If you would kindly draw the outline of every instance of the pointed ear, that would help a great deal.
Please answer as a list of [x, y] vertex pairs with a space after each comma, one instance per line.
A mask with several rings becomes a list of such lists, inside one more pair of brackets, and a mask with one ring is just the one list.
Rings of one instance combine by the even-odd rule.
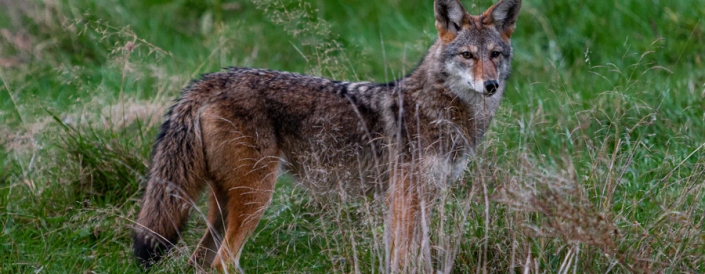
[[469, 16], [470, 16], [462, 5], [458, 0], [435, 0], [435, 18], [436, 20], [435, 25], [438, 31], [439, 36], [444, 43], [447, 43], [456, 38], [458, 32], [462, 29], [463, 24], [469, 22]]
[[505, 40], [509, 40], [514, 30], [521, 6], [521, 0], [501, 0], [482, 14], [482, 24], [494, 24]]

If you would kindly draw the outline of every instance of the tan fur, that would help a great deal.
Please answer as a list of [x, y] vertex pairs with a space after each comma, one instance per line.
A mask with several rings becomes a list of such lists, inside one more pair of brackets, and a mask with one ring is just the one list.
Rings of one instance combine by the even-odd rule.
[[[210, 192], [207, 230], [190, 259], [191, 264], [223, 270], [232, 263], [238, 266], [242, 248], [257, 225], [271, 199], [280, 168], [286, 170], [315, 192], [339, 191], [337, 184], [343, 182], [345, 190], [357, 193], [385, 190], [391, 223], [391, 272], [406, 271], [408, 253], [415, 240], [421, 199], [427, 199], [420, 190], [441, 187], [433, 184], [453, 182], [459, 178], [496, 111], [503, 94], [511, 58], [511, 47], [505, 37], [511, 36], [520, 4], [520, 0], [502, 0], [480, 16], [471, 17], [457, 0], [436, 0], [436, 24], [439, 36], [420, 65], [408, 76], [388, 84], [342, 82], [291, 73], [256, 69], [234, 68], [224, 72], [209, 74], [184, 89], [182, 96], [169, 113], [153, 150], [153, 156], [142, 206], [135, 229], [135, 254], [147, 266], [158, 260], [162, 253], [177, 241], [193, 203], [204, 188]], [[485, 16], [506, 16], [495, 8], [511, 16], [500, 21]], [[496, 90], [488, 91], [484, 85], [496, 81]], [[461, 53], [471, 48], [473, 58], [465, 58]], [[503, 55], [491, 57], [493, 51]]]

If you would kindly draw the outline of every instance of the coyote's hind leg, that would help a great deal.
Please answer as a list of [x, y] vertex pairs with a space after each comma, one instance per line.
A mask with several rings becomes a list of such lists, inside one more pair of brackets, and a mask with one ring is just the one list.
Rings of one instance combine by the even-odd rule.
[[[225, 219], [226, 228], [223, 234], [223, 239], [211, 263], [211, 267], [222, 271], [231, 264], [239, 268], [240, 253], [247, 239], [254, 231], [271, 199], [279, 171], [280, 153], [273, 130], [267, 126], [267, 121], [254, 121], [253, 116], [245, 117], [234, 116], [231, 107], [222, 111], [207, 109], [202, 115], [202, 124], [209, 174], [217, 188], [215, 192], [224, 194], [218, 197], [218, 201], [227, 200], [226, 205], [227, 209], [222, 212]], [[210, 239], [205, 239], [208, 244]]]
[[269, 162], [265, 167], [249, 168], [250, 173], [240, 177], [236, 178], [229, 182], [230, 187], [227, 191], [228, 201], [228, 210], [226, 219], [227, 227], [225, 233], [223, 242], [212, 264], [213, 268], [222, 269], [226, 267], [226, 264], [231, 262], [239, 266], [240, 253], [247, 239], [254, 231], [269, 203], [270, 202], [277, 178], [278, 166], [277, 162]]
[[207, 218], [207, 229], [196, 249], [189, 260], [189, 263], [195, 266], [205, 267], [210, 265], [212, 263], [223, 240], [225, 229], [227, 225], [225, 221], [228, 209], [226, 192], [219, 186], [211, 183], [210, 185], [209, 212]]

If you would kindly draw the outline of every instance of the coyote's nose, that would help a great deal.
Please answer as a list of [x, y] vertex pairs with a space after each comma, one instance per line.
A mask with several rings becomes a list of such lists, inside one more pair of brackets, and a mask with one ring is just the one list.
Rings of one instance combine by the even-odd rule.
[[495, 80], [489, 80], [484, 83], [485, 87], [485, 91], [489, 94], [487, 95], [493, 95], [497, 90], [499, 86], [499, 83]]

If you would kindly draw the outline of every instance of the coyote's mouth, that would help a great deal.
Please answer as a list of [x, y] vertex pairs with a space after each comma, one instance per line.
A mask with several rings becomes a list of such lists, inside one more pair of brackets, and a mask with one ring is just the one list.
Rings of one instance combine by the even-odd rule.
[[486, 90], [482, 92], [483, 95], [487, 97], [490, 97], [494, 95], [495, 93], [496, 95], [496, 90]]

